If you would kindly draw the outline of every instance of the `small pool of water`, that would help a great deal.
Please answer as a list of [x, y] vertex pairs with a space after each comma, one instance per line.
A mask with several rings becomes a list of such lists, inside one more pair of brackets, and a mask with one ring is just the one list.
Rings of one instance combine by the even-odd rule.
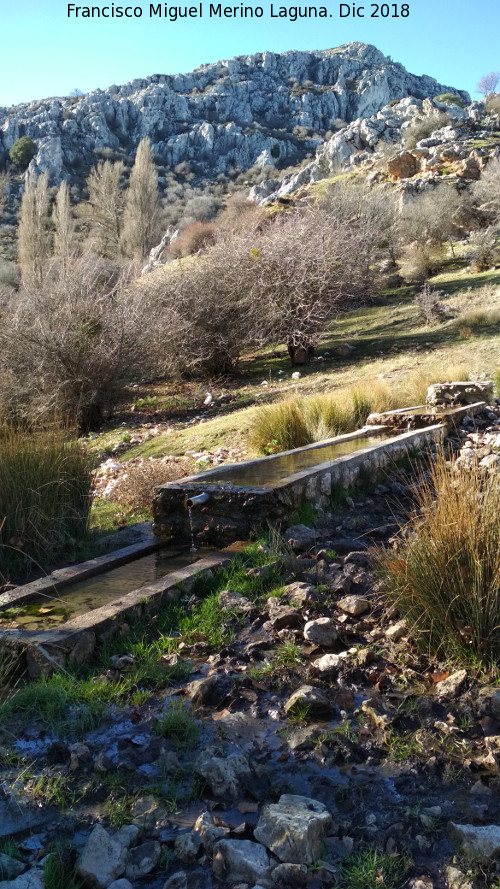
[[195, 553], [169, 548], [165, 548], [88, 579], [70, 585], [50, 595], [46, 594], [35, 597], [29, 602], [0, 611], [0, 629], [18, 629], [33, 630], [55, 628], [68, 619], [103, 606], [172, 572], [198, 561], [213, 550], [203, 549]]
[[300, 450], [281, 456], [253, 461], [249, 465], [240, 467], [236, 464], [231, 470], [219, 474], [207, 475], [198, 481], [190, 482], [199, 485], [229, 485], [249, 487], [271, 487], [278, 482], [290, 476], [323, 463], [332, 462], [336, 459], [354, 453], [359, 450], [381, 444], [385, 438], [394, 437], [394, 430], [388, 430], [383, 433], [358, 437], [306, 450]]

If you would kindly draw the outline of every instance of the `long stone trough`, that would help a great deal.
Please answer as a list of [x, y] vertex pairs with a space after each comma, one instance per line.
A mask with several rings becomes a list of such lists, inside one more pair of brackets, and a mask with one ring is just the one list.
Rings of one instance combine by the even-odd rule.
[[372, 426], [288, 452], [206, 471], [157, 488], [153, 502], [154, 532], [162, 539], [175, 543], [192, 535], [195, 545], [227, 545], [238, 539], [246, 539], [256, 530], [269, 523], [283, 526], [293, 520], [294, 514], [303, 502], [326, 508], [335, 489], [347, 489], [355, 485], [359, 478], [367, 479], [411, 450], [421, 450], [430, 444], [441, 441], [445, 427], [439, 423], [423, 429], [413, 430], [397, 435], [387, 426]]

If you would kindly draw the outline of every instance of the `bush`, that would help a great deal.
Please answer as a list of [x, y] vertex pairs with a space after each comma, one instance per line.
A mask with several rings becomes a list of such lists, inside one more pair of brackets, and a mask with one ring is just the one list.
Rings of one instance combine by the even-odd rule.
[[415, 148], [420, 140], [430, 137], [432, 133], [450, 124], [451, 120], [450, 116], [444, 112], [435, 112], [424, 117], [415, 119], [411, 126], [404, 131], [403, 142], [405, 148], [410, 149]]
[[294, 448], [352, 431], [363, 426], [370, 413], [386, 410], [396, 406], [393, 396], [386, 385], [381, 381], [370, 381], [369, 385], [361, 382], [351, 388], [300, 399], [292, 399], [259, 408], [254, 415], [250, 437], [250, 443], [258, 450], [264, 453], [273, 453]]
[[23, 136], [14, 142], [9, 152], [10, 160], [21, 169], [26, 169], [37, 152], [37, 145], [32, 139], [27, 136]]
[[465, 107], [465, 103], [459, 96], [452, 93], [444, 93], [434, 97], [434, 100], [443, 104], [451, 105], [455, 105], [462, 108]]
[[215, 228], [213, 224], [204, 222], [193, 222], [184, 229], [179, 237], [170, 244], [168, 250], [168, 255], [172, 257], [183, 257], [197, 253], [200, 250], [214, 243], [215, 237]]
[[144, 310], [133, 294], [123, 291], [129, 275], [129, 269], [87, 254], [69, 264], [52, 262], [47, 268], [39, 287], [26, 287], [12, 299], [0, 333], [0, 369], [3, 373], [3, 392], [4, 410], [17, 417], [60, 415], [77, 424], [83, 433], [97, 427], [122, 390], [146, 365]]
[[91, 502], [93, 475], [89, 458], [79, 443], [71, 440], [67, 429], [58, 426], [48, 429], [35, 429], [17, 428], [3, 424], [0, 428], [0, 546], [1, 580], [18, 579], [34, 565], [45, 567], [57, 556], [61, 554], [68, 543], [82, 536], [86, 529]]
[[163, 459], [148, 458], [131, 461], [127, 464], [125, 473], [119, 478], [108, 496], [108, 500], [120, 502], [135, 509], [139, 509], [150, 506], [153, 498], [155, 488], [159, 485], [174, 481], [190, 474], [193, 470], [193, 462], [188, 458], [180, 460], [167, 457]]
[[381, 555], [379, 560], [388, 595], [402, 617], [407, 620], [413, 636], [421, 646], [440, 657], [456, 656], [464, 660], [477, 660], [489, 663], [497, 661], [500, 654], [500, 504], [498, 497], [498, 481], [495, 474], [483, 474], [476, 463], [466, 468], [455, 464], [452, 469], [441, 453], [426, 474], [420, 474], [418, 490], [418, 510], [405, 528], [411, 532], [397, 554], [390, 552]]
[[446, 320], [446, 309], [441, 300], [444, 292], [435, 290], [426, 282], [416, 295], [415, 300], [425, 324], [429, 325]]
[[495, 264], [498, 253], [498, 249], [497, 244], [500, 227], [491, 225], [484, 229], [479, 229], [471, 233], [469, 244], [469, 255], [474, 267], [477, 272], [482, 272], [487, 270]]

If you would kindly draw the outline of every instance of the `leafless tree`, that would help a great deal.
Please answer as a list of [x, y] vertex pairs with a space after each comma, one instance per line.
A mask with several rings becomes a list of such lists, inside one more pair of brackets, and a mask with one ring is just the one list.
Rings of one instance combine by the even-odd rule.
[[480, 78], [476, 86], [476, 92], [480, 93], [483, 97], [495, 92], [500, 82], [500, 72], [490, 72]]
[[2, 395], [12, 413], [28, 416], [58, 414], [78, 423], [82, 432], [96, 427], [124, 384], [132, 379], [146, 358], [142, 340], [145, 333], [143, 312], [133, 297], [123, 289], [129, 278], [128, 268], [119, 267], [94, 255], [86, 254], [68, 264], [52, 261], [47, 266], [40, 284], [29, 282], [10, 302], [0, 334], [0, 368], [4, 382]]
[[117, 256], [122, 231], [124, 206], [124, 192], [121, 186], [121, 181], [125, 167], [121, 161], [114, 163], [107, 161], [100, 161], [90, 174], [87, 181], [89, 195], [88, 200], [83, 206], [83, 214], [90, 222], [90, 237], [91, 247], [104, 256]]
[[158, 179], [154, 163], [154, 157], [150, 145], [149, 138], [145, 138], [140, 141], [137, 150], [135, 160], [130, 176], [129, 186], [126, 193], [122, 242], [124, 251], [130, 257], [141, 260], [146, 258], [150, 250], [158, 242], [159, 228], [159, 212], [160, 208], [158, 190]]
[[41, 282], [46, 260], [50, 253], [49, 212], [48, 174], [44, 173], [36, 180], [29, 172], [26, 177], [25, 186], [21, 204], [18, 232], [18, 259], [21, 270], [23, 281], [28, 284]]

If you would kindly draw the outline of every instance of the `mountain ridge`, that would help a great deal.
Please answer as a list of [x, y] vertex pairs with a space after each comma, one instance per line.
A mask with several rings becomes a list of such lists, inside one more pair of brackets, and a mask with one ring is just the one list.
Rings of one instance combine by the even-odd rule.
[[212, 179], [238, 168], [244, 171], [252, 166], [280, 166], [298, 163], [324, 142], [335, 121], [348, 122], [372, 115], [389, 102], [412, 95], [421, 100], [448, 91], [469, 102], [468, 93], [439, 83], [429, 75], [414, 75], [370, 44], [356, 42], [324, 50], [256, 53], [202, 65], [190, 73], [169, 75], [157, 74], [90, 92], [84, 96], [56, 97], [0, 109], [0, 164], [5, 163], [11, 146], [25, 134], [37, 143], [37, 153], [29, 166], [34, 175], [47, 171], [52, 185], [83, 174], [105, 151], [113, 158], [132, 158], [140, 138], [149, 137], [159, 164], [171, 169], [182, 162], [190, 165], [195, 177]]

